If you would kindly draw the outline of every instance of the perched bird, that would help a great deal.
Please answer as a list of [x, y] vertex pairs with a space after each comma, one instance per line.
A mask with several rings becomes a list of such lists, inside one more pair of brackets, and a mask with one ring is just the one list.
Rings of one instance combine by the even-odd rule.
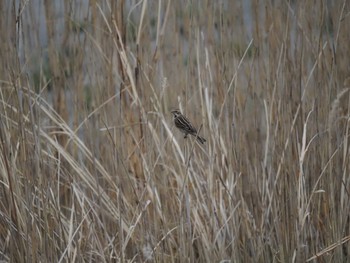
[[197, 134], [197, 132], [196, 128], [193, 127], [191, 123], [180, 111], [176, 109], [177, 110], [172, 110], [171, 113], [173, 114], [173, 118], [175, 125], [178, 129], [185, 134], [184, 138], [187, 138], [188, 134], [190, 134], [196, 138], [200, 143], [205, 144], [203, 143], [207, 140]]

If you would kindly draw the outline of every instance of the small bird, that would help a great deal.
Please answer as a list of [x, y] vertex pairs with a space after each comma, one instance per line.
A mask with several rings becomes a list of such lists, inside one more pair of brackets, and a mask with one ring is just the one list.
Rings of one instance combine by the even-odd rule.
[[172, 110], [171, 113], [173, 114], [173, 118], [175, 125], [178, 129], [185, 134], [184, 138], [187, 138], [188, 134], [190, 134], [196, 138], [200, 143], [205, 144], [203, 143], [207, 140], [197, 134], [197, 132], [196, 128], [193, 127], [191, 123], [180, 111], [176, 109], [177, 110]]

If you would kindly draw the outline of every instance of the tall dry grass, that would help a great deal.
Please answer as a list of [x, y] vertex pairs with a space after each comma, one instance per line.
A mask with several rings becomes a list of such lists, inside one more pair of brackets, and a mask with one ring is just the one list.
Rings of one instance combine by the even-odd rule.
[[[89, 1], [66, 1], [59, 3], [36, 1], [1, 1], [0, 88], [0, 260], [15, 262], [214, 262], [347, 262], [350, 256], [349, 193], [349, 164], [350, 6], [348, 1], [251, 1]], [[179, 107], [199, 127], [207, 142], [203, 147], [192, 138], [185, 140], [173, 126], [170, 111]]]

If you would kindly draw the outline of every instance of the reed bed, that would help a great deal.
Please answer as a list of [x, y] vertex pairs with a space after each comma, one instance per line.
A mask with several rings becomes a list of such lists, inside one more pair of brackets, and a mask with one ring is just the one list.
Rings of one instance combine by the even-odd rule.
[[[10, 1], [0, 4], [2, 40], [0, 46], [0, 261], [8, 262], [348, 262], [350, 255], [350, 177], [349, 139], [350, 67], [350, 1], [268, 1], [67, 1], [39, 1]], [[186, 138], [174, 127], [170, 111], [177, 107], [193, 121], [207, 141], [203, 146], [191, 138]]]

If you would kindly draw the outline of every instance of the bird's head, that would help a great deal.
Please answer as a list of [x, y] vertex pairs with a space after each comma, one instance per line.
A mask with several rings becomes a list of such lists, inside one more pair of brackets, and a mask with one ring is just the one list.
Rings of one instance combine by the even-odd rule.
[[174, 110], [172, 110], [171, 113], [172, 113], [174, 118], [176, 118], [182, 115], [180, 111], [181, 110], [176, 109]]

